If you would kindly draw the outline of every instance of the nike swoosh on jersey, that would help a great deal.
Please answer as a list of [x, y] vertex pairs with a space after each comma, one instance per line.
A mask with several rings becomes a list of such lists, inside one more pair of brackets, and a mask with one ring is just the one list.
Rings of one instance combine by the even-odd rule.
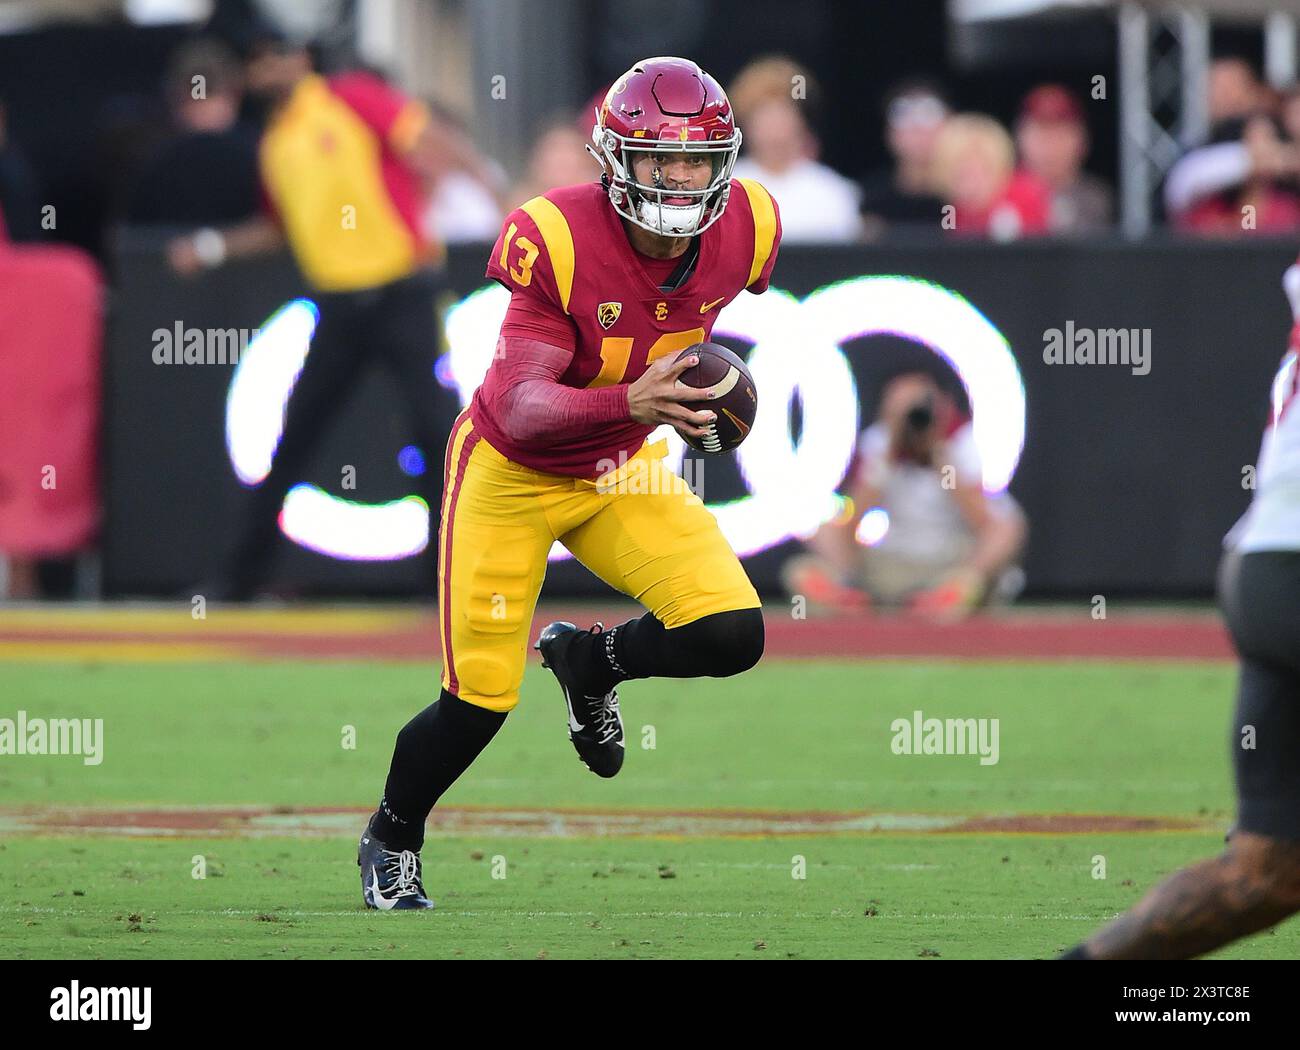
[[725, 300], [726, 296], [723, 296], [711, 302], [702, 305], [699, 312], [702, 314], [706, 313], [714, 307]]

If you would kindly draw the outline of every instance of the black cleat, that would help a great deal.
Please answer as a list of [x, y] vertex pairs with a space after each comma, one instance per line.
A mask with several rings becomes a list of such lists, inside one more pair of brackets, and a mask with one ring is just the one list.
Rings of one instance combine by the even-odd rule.
[[407, 850], [391, 850], [374, 837], [369, 822], [361, 837], [358, 848], [358, 865], [360, 869], [364, 904], [369, 908], [381, 910], [417, 910], [434, 908], [434, 902], [427, 897], [421, 881], [421, 864], [418, 852]]
[[613, 688], [603, 695], [588, 696], [581, 676], [568, 660], [573, 641], [583, 634], [599, 635], [604, 627], [598, 622], [588, 631], [581, 631], [572, 623], [557, 620], [544, 628], [534, 648], [541, 653], [543, 667], [551, 670], [560, 684], [568, 710], [569, 736], [579, 756], [591, 771], [604, 778], [611, 778], [620, 771], [624, 758], [624, 735], [617, 694]]

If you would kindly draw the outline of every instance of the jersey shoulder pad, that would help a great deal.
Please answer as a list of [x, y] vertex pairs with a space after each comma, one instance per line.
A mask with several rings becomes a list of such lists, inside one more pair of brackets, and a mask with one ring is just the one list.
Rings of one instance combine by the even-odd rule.
[[486, 275], [512, 291], [538, 295], [567, 312], [572, 291], [575, 257], [573, 232], [565, 209], [553, 199], [553, 192], [527, 200], [507, 216], [488, 262]]
[[780, 223], [779, 212], [775, 200], [764, 186], [756, 180], [745, 178], [732, 179], [732, 198], [740, 197], [745, 202], [752, 225], [753, 250], [749, 272], [745, 287], [759, 293], [766, 288], [775, 261], [780, 239]]

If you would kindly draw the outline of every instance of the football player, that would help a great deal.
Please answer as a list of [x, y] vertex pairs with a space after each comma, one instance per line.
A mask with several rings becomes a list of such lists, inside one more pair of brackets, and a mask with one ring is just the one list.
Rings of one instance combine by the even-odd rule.
[[1219, 576], [1220, 604], [1240, 658], [1232, 750], [1238, 803], [1237, 822], [1222, 854], [1177, 871], [1149, 892], [1137, 905], [1061, 957], [1068, 959], [1182, 959], [1200, 955], [1276, 924], [1300, 910], [1300, 266], [1290, 268], [1284, 281], [1296, 319], [1289, 347], [1273, 382], [1270, 418], [1258, 458], [1256, 492], [1246, 513], [1227, 536]]
[[529, 200], [506, 218], [486, 271], [512, 293], [492, 366], [453, 428], [446, 455], [439, 556], [439, 609], [443, 670], [440, 697], [400, 730], [382, 800], [361, 838], [359, 860], [365, 904], [380, 909], [428, 909], [419, 859], [427, 816], [436, 802], [492, 739], [518, 701], [532, 621], [551, 546], [558, 540], [607, 584], [643, 603], [647, 614], [608, 629], [557, 622], [545, 627], [535, 645], [563, 691], [570, 740], [588, 769], [603, 777], [615, 776], [624, 762], [624, 737], [616, 686], [629, 678], [731, 676], [754, 666], [764, 649], [760, 600], [713, 516], [685, 483], [662, 463], [667, 443], [646, 438], [661, 423], [701, 438], [714, 417], [707, 404], [716, 391], [686, 387], [677, 378], [698, 359], [676, 360], [682, 350], [707, 340], [721, 309], [743, 291], [762, 293], [768, 286], [780, 242], [780, 217], [772, 196], [757, 182], [731, 178], [741, 139], [727, 97], [714, 78], [686, 59], [656, 58], [638, 63], [614, 84], [598, 109], [589, 150], [601, 165], [601, 180], [557, 189]]

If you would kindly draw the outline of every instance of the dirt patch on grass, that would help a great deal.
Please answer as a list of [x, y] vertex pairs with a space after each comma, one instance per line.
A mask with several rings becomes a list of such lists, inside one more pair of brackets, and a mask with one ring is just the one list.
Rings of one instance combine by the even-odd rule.
[[[1106, 814], [1030, 814], [978, 816], [948, 814], [811, 811], [535, 809], [523, 808], [449, 807], [437, 809], [429, 823], [430, 836], [445, 836], [738, 838], [895, 833], [1022, 834], [1058, 835], [1201, 830], [1213, 825], [1191, 820]], [[244, 806], [212, 808], [32, 808], [0, 810], [0, 834], [114, 835], [148, 837], [333, 837], [358, 834], [371, 811], [357, 808]]]

